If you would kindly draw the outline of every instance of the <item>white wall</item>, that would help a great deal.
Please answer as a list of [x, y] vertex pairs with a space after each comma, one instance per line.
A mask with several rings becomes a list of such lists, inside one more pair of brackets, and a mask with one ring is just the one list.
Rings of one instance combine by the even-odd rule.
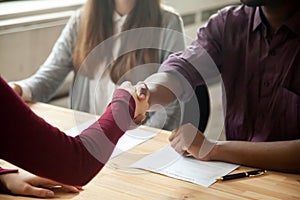
[[[18, 1], [3, 3], [0, 4], [0, 73], [2, 77], [8, 81], [20, 80], [28, 77], [34, 73], [47, 58], [54, 44], [72, 13], [73, 14], [75, 10], [82, 6], [82, 2], [86, 0], [67, 0], [63, 1], [57, 0], [45, 0], [41, 1], [31, 0], [25, 1]], [[71, 80], [70, 75], [68, 78], [68, 84], [64, 84], [57, 92], [58, 96], [67, 95]], [[58, 102], [58, 105], [68, 106], [68, 99], [64, 99], [63, 102]]]
[[47, 57], [51, 50], [53, 45], [61, 31], [65, 24], [63, 24], [44, 28], [46, 27], [24, 31], [20, 31], [12, 33], [4, 34], [0, 34], [0, 69], [1, 75], [7, 79], [8, 81], [21, 79], [30, 76], [44, 61]]
[[22, 79], [34, 73], [39, 66], [43, 63], [49, 54], [62, 29], [65, 25], [69, 17], [73, 14], [74, 10], [79, 8], [85, 0], [66, 0], [62, 1], [58, 0], [44, 0], [40, 1], [34, 0], [28, 0], [26, 1], [17, 1], [0, 3], [0, 73], [7, 81]]

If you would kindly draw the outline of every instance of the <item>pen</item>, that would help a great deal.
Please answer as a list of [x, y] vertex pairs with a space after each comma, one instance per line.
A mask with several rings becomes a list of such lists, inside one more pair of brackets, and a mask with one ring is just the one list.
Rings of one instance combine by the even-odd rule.
[[266, 172], [266, 170], [260, 169], [258, 170], [249, 171], [245, 172], [239, 173], [227, 175], [220, 177], [219, 177], [215, 180], [220, 181], [230, 180], [238, 178], [249, 177], [259, 176], [265, 174]]

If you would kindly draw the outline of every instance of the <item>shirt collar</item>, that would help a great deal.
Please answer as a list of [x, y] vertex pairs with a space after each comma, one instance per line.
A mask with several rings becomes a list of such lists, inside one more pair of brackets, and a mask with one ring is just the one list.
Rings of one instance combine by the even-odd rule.
[[261, 8], [257, 7], [256, 6], [255, 11], [253, 25], [252, 31], [255, 31], [258, 27], [259, 26], [262, 24], [262, 20], [260, 14], [260, 9]]
[[288, 19], [288, 20], [283, 24], [287, 27], [292, 31], [299, 36], [300, 36], [300, 10], [298, 9], [295, 14]]
[[[300, 13], [299, 8], [294, 15], [287, 20], [284, 24], [286, 26], [292, 31], [299, 36], [300, 34], [300, 20], [299, 22], [300, 17]], [[255, 10], [253, 25], [252, 31], [254, 31], [262, 24], [262, 20], [260, 14], [260, 7], [256, 7]]]

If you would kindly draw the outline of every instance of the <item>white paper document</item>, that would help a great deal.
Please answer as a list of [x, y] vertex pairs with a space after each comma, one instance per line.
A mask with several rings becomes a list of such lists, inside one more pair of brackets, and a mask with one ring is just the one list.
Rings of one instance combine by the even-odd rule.
[[143, 158], [132, 165], [130, 167], [143, 169], [162, 174], [167, 176], [186, 181], [194, 183], [202, 186], [207, 187], [214, 183], [217, 177], [223, 176], [234, 170], [240, 166], [238, 165], [228, 163], [211, 161], [200, 161], [190, 157], [185, 157], [178, 154], [172, 147], [168, 145], [160, 150], [150, 155]]
[[125, 151], [129, 150], [142, 143], [156, 136], [156, 133], [148, 131], [147, 131], [137, 128], [137, 129], [126, 131], [126, 132], [119, 140], [111, 156], [111, 158], [112, 158], [120, 154]]
[[74, 137], [78, 135], [84, 130], [90, 126], [92, 124], [97, 121], [97, 119], [93, 119], [74, 127], [66, 131], [65, 132], [66, 135]]
[[[113, 158], [125, 151], [126, 151], [156, 136], [157, 133], [153, 132], [147, 131], [137, 128], [137, 129], [126, 131], [126, 132], [119, 140], [110, 158]], [[68, 135], [74, 137], [81, 133], [81, 132], [87, 128], [93, 123], [97, 120], [95, 119], [96, 120], [91, 120], [70, 129], [64, 132]]]

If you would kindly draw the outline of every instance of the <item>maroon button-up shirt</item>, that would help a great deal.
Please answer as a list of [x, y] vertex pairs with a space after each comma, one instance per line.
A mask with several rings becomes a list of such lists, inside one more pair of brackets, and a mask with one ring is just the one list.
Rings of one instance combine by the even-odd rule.
[[[204, 83], [203, 79], [208, 80], [217, 74], [213, 69], [214, 65], [220, 73], [225, 87], [227, 104], [226, 109], [225, 127], [227, 140], [268, 141], [300, 139], [300, 60], [299, 56], [300, 40], [300, 14], [299, 10], [282, 25], [275, 33], [271, 40], [268, 34], [266, 26], [263, 21], [262, 15], [259, 7], [253, 8], [245, 6], [224, 8], [215, 15], [211, 17], [206, 26], [199, 29], [197, 38], [185, 51], [172, 55], [161, 67], [160, 71], [171, 71], [174, 73], [178, 72], [186, 78], [193, 88]], [[191, 91], [189, 91], [187, 85], [183, 82], [185, 88], [183, 98], [190, 96]]]

